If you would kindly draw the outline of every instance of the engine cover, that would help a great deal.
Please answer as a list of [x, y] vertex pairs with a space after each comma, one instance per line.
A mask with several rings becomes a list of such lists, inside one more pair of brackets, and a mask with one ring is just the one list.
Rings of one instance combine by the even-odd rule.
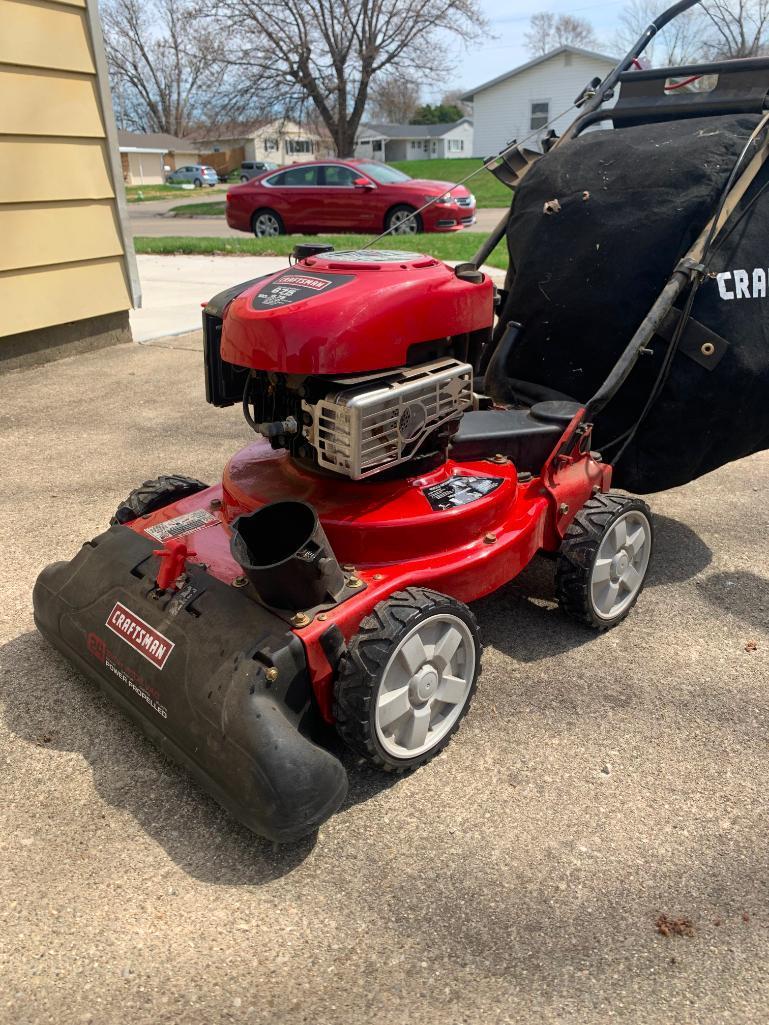
[[302, 431], [314, 449], [319, 466], [357, 480], [408, 461], [418, 454], [424, 442], [442, 426], [458, 418], [472, 404], [473, 370], [471, 366], [452, 359], [430, 362], [329, 394], [315, 404], [302, 402], [305, 419], [311, 421]]
[[397, 251], [363, 250], [351, 252], [333, 252], [307, 258], [287, 269], [253, 283], [230, 302], [225, 312], [221, 338], [221, 359], [227, 363], [259, 370], [298, 375], [344, 375], [401, 367], [428, 359], [415, 346], [490, 329], [494, 313], [494, 286], [487, 276], [480, 283], [459, 278], [449, 266], [427, 255]]

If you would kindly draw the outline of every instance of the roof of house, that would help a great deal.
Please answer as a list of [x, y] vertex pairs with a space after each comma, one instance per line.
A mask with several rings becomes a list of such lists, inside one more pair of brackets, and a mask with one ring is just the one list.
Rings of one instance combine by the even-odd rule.
[[274, 117], [270, 118], [266, 117], [242, 122], [231, 122], [220, 125], [218, 129], [210, 128], [201, 128], [197, 132], [193, 131], [192, 135], [199, 143], [234, 141], [242, 139], [253, 138], [255, 134], [270, 126], [275, 126], [275, 131], [279, 133], [287, 131], [291, 133], [299, 132], [305, 137], [321, 138], [317, 131], [307, 126], [302, 125], [288, 118]]
[[437, 138], [442, 136], [464, 123], [472, 123], [470, 118], [465, 117], [455, 122], [419, 125], [409, 124], [397, 124], [367, 123], [363, 130], [367, 132], [377, 132], [382, 136], [391, 139]]
[[564, 53], [569, 53], [596, 59], [604, 62], [612, 67], [618, 63], [618, 58], [571, 45], [563, 45], [526, 63], [511, 70], [468, 91], [461, 96], [462, 101], [472, 101], [474, 95], [552, 59]]
[[120, 151], [137, 151], [167, 153], [165, 152], [184, 151], [189, 152], [194, 151], [194, 144], [187, 140], [164, 133], [134, 133], [122, 131], [118, 131], [118, 142]]

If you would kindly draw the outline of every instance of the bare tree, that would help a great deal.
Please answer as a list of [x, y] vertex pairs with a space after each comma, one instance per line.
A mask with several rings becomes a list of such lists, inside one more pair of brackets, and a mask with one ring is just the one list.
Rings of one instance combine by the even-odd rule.
[[101, 11], [106, 51], [119, 127], [132, 130], [162, 132], [182, 137], [199, 119], [210, 120], [220, 94], [223, 66], [221, 58], [222, 43], [210, 24], [201, 17], [200, 6], [184, 0], [108, 0]]
[[230, 59], [241, 75], [242, 89], [256, 95], [270, 95], [287, 110], [295, 112], [310, 104], [316, 109], [333, 139], [339, 156], [351, 155], [373, 81], [384, 72], [414, 82], [435, 81], [448, 70], [447, 41], [452, 34], [466, 42], [477, 38], [486, 25], [475, 0], [215, 0], [223, 24], [229, 32], [228, 48]]
[[707, 0], [702, 6], [709, 25], [704, 47], [705, 55], [711, 59], [725, 59], [749, 57], [760, 55], [766, 52], [769, 47], [769, 0]]
[[472, 116], [473, 107], [472, 103], [462, 100], [463, 91], [459, 89], [455, 89], [444, 93], [441, 99], [441, 105], [449, 107], [452, 106], [456, 107], [462, 112], [463, 116]]
[[[708, 23], [699, 5], [678, 16], [659, 33], [654, 36], [645, 52], [650, 64], [658, 66], [666, 66], [698, 61], [703, 55]], [[660, 12], [660, 0], [630, 0], [619, 16], [619, 28], [615, 41], [615, 49], [626, 52], [640, 37], [643, 32]]]
[[[652, 64], [658, 66], [674, 65], [706, 59], [725, 59], [760, 55], [769, 51], [769, 0], [705, 0], [702, 4], [690, 9], [677, 17], [655, 36], [647, 48], [646, 54]], [[616, 40], [617, 48], [626, 49], [639, 38], [643, 31], [660, 11], [659, 0], [630, 0], [620, 15], [620, 27]]]
[[372, 82], [369, 91], [369, 106], [367, 113], [372, 119], [392, 124], [408, 124], [420, 105], [420, 87], [418, 83], [408, 81], [399, 75], [388, 74], [381, 76]]
[[587, 48], [595, 47], [597, 43], [594, 31], [591, 25], [586, 19], [564, 14], [556, 15], [551, 12], [539, 12], [531, 17], [528, 31], [524, 35], [524, 44], [533, 56], [541, 56], [563, 45], [569, 45]]

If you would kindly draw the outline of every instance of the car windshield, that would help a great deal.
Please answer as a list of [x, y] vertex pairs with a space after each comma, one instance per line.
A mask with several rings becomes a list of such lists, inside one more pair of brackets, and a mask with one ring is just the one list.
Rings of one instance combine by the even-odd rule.
[[394, 168], [387, 165], [375, 163], [360, 163], [355, 166], [363, 173], [368, 175], [380, 184], [388, 184], [402, 182], [411, 180], [410, 176]]

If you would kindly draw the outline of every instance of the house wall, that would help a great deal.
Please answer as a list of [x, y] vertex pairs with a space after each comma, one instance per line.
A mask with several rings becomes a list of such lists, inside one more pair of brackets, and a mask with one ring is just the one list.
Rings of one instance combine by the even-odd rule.
[[0, 362], [11, 352], [15, 361], [29, 351], [73, 345], [80, 349], [109, 340], [130, 340], [126, 311], [140, 298], [130, 237], [126, 227], [121, 165], [109, 96], [97, 8], [89, 9], [85, 0], [4, 0], [0, 5], [0, 95], [14, 100], [0, 105], [0, 273]]
[[[530, 134], [531, 102], [549, 101], [551, 117], [570, 108], [576, 96], [593, 77], [604, 77], [613, 66], [610, 62], [577, 54], [563, 53], [511, 78], [476, 93], [473, 98], [474, 137], [472, 155], [485, 158], [499, 152], [512, 138], [520, 141]], [[553, 126], [559, 134], [574, 120], [576, 112], [572, 111], [557, 120]], [[537, 140], [531, 140], [525, 144], [530, 148], [537, 148]]]
[[[286, 164], [310, 161], [331, 153], [320, 138], [291, 122], [277, 123], [265, 126], [249, 137], [214, 140], [207, 140], [201, 143], [201, 148], [208, 153], [218, 150], [225, 151], [243, 147], [245, 160], [267, 160], [279, 164]], [[311, 140], [314, 146], [310, 152], [294, 152], [291, 145], [291, 140]]]
[[[452, 159], [469, 157], [473, 155], [474, 126], [470, 123], [463, 123], [454, 128], [440, 139], [436, 140], [438, 143], [437, 152], [432, 155]], [[459, 145], [451, 145], [452, 141]]]
[[126, 184], [133, 185], [142, 185], [161, 184], [165, 181], [164, 166], [164, 154], [149, 152], [129, 152], [122, 154], [127, 157], [128, 169], [128, 175], [126, 179]]

